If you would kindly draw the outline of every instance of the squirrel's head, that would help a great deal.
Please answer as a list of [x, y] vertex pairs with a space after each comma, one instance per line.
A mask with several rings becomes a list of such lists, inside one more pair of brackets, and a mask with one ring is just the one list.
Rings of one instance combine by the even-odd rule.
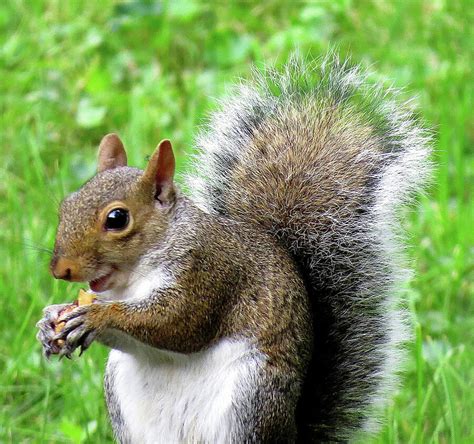
[[128, 167], [125, 149], [120, 139], [114, 134], [109, 134], [102, 139], [99, 149], [98, 162], [98, 173], [80, 189], [66, 198], [62, 203], [60, 209], [60, 219], [56, 237], [54, 252], [50, 265], [51, 272], [55, 278], [73, 281], [88, 281], [93, 291], [102, 291], [126, 284], [136, 262], [151, 247], [160, 242], [167, 228], [174, 209], [177, 195], [173, 180], [175, 164], [171, 143], [167, 140], [161, 142], [151, 157], [145, 170]]

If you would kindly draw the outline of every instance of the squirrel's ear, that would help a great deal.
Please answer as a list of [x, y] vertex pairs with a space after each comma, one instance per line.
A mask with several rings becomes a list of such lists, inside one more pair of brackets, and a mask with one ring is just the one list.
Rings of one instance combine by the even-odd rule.
[[101, 172], [110, 169], [127, 165], [127, 156], [122, 142], [116, 134], [112, 133], [104, 136], [99, 146], [98, 161], [98, 172]]
[[143, 181], [154, 184], [155, 188], [155, 198], [162, 203], [169, 203], [175, 197], [175, 192], [173, 184], [173, 180], [175, 169], [175, 159], [171, 143], [169, 140], [162, 140], [159, 144], [155, 151], [151, 157], [143, 175]]

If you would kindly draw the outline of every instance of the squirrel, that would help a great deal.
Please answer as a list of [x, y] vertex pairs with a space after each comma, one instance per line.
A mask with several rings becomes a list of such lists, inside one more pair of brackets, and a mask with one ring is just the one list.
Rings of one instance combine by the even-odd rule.
[[[403, 356], [402, 346], [409, 336], [407, 317], [400, 305], [400, 282], [406, 276], [397, 213], [424, 184], [430, 170], [430, 135], [395, 89], [372, 84], [365, 69], [332, 55], [307, 64], [296, 56], [281, 69], [268, 68], [237, 86], [208, 122], [197, 139], [198, 152], [184, 194], [174, 182], [175, 160], [171, 143], [163, 139], [143, 170], [127, 166], [127, 155], [120, 138], [110, 133], [100, 142], [97, 175], [61, 202], [59, 223], [50, 270], [56, 279], [88, 282], [98, 301], [59, 317], [63, 304], [46, 307], [37, 335], [47, 356], [54, 353], [69, 357], [79, 347], [83, 353], [95, 340], [111, 348], [105, 375], [106, 403], [116, 439], [121, 443], [190, 442], [344, 442], [376, 429], [381, 409], [397, 385], [397, 370]], [[51, 326], [59, 318], [67, 324], [58, 335]], [[58, 338], [66, 344], [58, 350]]]

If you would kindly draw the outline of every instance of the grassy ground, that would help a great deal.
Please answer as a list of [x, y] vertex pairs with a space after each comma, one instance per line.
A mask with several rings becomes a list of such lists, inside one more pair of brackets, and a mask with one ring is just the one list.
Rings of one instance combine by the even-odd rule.
[[41, 356], [34, 326], [43, 306], [73, 298], [78, 286], [52, 280], [46, 268], [55, 231], [57, 202], [95, 172], [95, 149], [102, 135], [113, 130], [120, 133], [129, 148], [131, 163], [141, 167], [159, 139], [168, 136], [180, 150], [179, 167], [183, 171], [196, 128], [234, 77], [248, 75], [251, 62], [283, 61], [296, 46], [310, 58], [337, 44], [342, 54], [352, 53], [354, 60], [373, 65], [382, 79], [392, 79], [397, 86], [407, 86], [407, 95], [418, 94], [418, 105], [426, 121], [435, 128], [436, 166], [433, 184], [417, 210], [409, 214], [404, 223], [409, 237], [409, 255], [417, 274], [409, 286], [409, 303], [414, 323], [414, 339], [409, 348], [409, 361], [401, 389], [386, 413], [387, 420], [374, 442], [473, 442], [474, 393], [473, 206], [473, 72], [473, 9], [471, 1], [353, 2], [349, 0], [317, 3], [275, 2], [201, 4], [193, 1], [151, 4], [144, 1], [122, 4], [115, 2], [14, 1], [0, 3], [0, 105], [1, 109], [0, 232], [1, 243], [0, 318], [0, 442], [109, 442], [112, 438], [105, 411], [101, 383], [106, 350], [96, 344], [80, 360], [47, 363]]

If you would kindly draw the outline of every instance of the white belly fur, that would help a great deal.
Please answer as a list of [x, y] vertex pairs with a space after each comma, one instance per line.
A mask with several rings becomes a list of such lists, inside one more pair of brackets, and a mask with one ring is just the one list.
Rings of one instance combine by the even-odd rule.
[[224, 339], [207, 350], [196, 354], [185, 355], [156, 350], [139, 344], [133, 354], [113, 349], [110, 354], [109, 364], [115, 368], [114, 389], [128, 433], [133, 443], [157, 443], [194, 442], [216, 443], [229, 442], [232, 438], [232, 429], [236, 422], [236, 407], [239, 398], [251, 396], [257, 371], [264, 361], [264, 356], [255, 350], [247, 341]]

